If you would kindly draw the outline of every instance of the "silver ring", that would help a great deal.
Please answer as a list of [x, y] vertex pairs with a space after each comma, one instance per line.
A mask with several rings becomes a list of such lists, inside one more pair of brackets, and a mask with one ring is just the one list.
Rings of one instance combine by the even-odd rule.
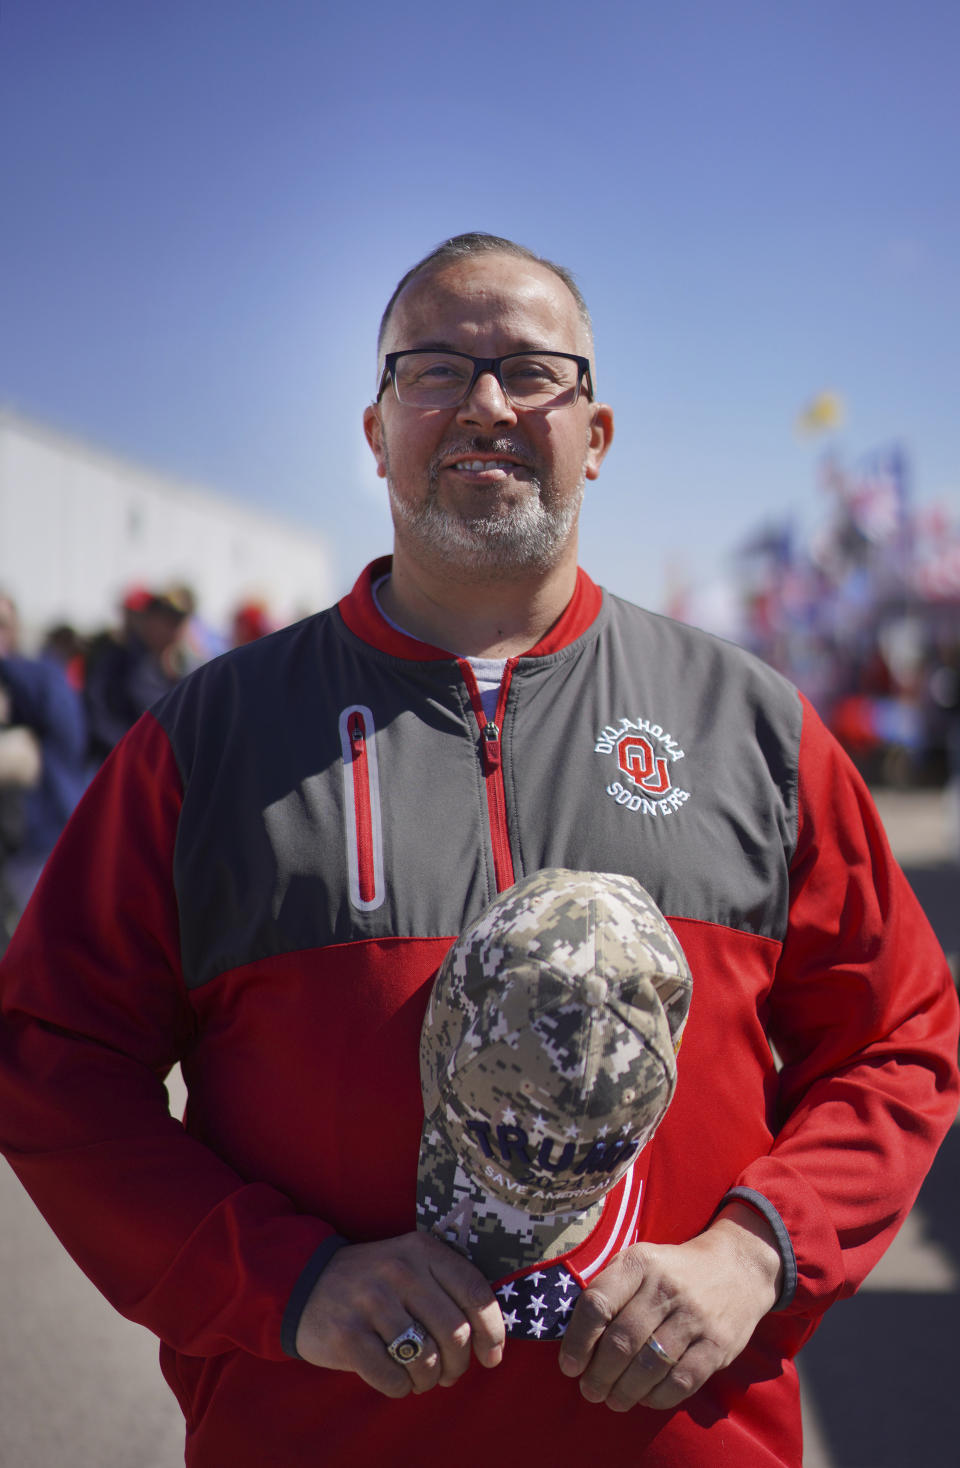
[[416, 1361], [422, 1353], [427, 1337], [427, 1332], [418, 1322], [412, 1321], [410, 1325], [385, 1347], [388, 1353], [399, 1365], [407, 1366]]
[[658, 1341], [655, 1336], [651, 1335], [646, 1342], [646, 1346], [654, 1355], [661, 1362], [669, 1368], [675, 1367], [679, 1362], [671, 1357]]

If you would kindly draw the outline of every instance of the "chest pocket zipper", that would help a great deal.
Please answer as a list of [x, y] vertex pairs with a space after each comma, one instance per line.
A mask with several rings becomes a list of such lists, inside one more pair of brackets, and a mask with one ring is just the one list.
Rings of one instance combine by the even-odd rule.
[[348, 887], [351, 904], [360, 911], [371, 911], [383, 905], [385, 897], [381, 809], [373, 715], [369, 707], [355, 704], [341, 711], [339, 722], [343, 766], [345, 829]]

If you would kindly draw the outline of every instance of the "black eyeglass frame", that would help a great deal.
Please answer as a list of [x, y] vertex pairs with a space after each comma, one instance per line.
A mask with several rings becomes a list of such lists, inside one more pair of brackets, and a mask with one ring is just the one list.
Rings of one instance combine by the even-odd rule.
[[[548, 412], [555, 406], [549, 403], [537, 406], [514, 402], [502, 378], [502, 364], [507, 360], [537, 355], [536, 351], [518, 351], [495, 357], [477, 357], [467, 353], [436, 348], [418, 348], [385, 353], [383, 370], [376, 398], [378, 404], [386, 390], [388, 377], [393, 384], [398, 403], [402, 406], [416, 406], [402, 403], [396, 390], [395, 365], [400, 357], [415, 355], [438, 355], [458, 357], [473, 362], [473, 375], [460, 400], [447, 406], [459, 407], [468, 399], [481, 375], [489, 371], [493, 374], [506, 400], [522, 411]], [[586, 378], [587, 401], [595, 400], [589, 359], [585, 356], [549, 349], [541, 349], [543, 355], [563, 358], [575, 362], [579, 368], [576, 386], [576, 394], [571, 403], [562, 406], [572, 406], [578, 401], [584, 377]]]

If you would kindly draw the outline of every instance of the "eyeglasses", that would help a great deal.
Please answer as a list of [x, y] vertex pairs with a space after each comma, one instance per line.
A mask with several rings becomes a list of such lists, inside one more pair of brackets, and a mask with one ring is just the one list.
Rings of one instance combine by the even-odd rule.
[[511, 353], [501, 357], [485, 358], [462, 353], [422, 348], [387, 353], [377, 396], [379, 402], [387, 386], [388, 379], [392, 380], [397, 400], [403, 405], [424, 409], [456, 408], [468, 399], [481, 373], [492, 373], [508, 401], [514, 406], [525, 410], [544, 411], [576, 403], [585, 377], [588, 397], [593, 393], [589, 359], [575, 354], [540, 351]]

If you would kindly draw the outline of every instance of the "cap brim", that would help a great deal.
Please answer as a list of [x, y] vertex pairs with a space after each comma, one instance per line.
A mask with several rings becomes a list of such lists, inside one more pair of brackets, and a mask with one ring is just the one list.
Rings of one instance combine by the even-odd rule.
[[[607, 1199], [603, 1198], [583, 1210], [564, 1214], [540, 1215], [530, 1212], [529, 1203], [508, 1204], [485, 1190], [469, 1172], [435, 1120], [427, 1116], [422, 1129], [417, 1191], [417, 1223], [420, 1230], [432, 1232], [467, 1256], [490, 1281], [498, 1281], [522, 1269], [561, 1258], [586, 1241], [599, 1224]], [[475, 1143], [476, 1155], [470, 1163], [477, 1176], [496, 1164], [483, 1157]]]

